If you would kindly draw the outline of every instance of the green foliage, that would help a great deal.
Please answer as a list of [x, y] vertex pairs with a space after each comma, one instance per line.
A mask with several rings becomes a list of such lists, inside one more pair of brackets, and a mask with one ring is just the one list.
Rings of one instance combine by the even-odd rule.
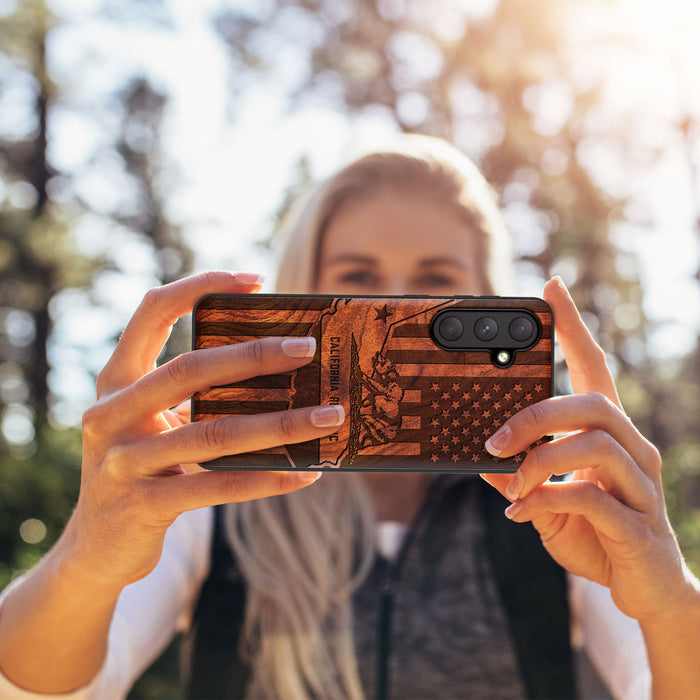
[[[45, 424], [30, 445], [21, 449], [7, 448], [0, 453], [0, 492], [3, 504], [0, 513], [0, 590], [4, 587], [10, 580], [29, 568], [46, 552], [59, 536], [73, 509], [78, 493], [80, 480], [81, 438], [78, 429], [58, 430]], [[21, 525], [30, 519], [36, 519], [46, 527], [45, 535], [38, 542], [26, 541], [20, 536]]]
[[695, 575], [700, 577], [700, 439], [696, 439], [678, 444], [664, 454], [664, 468], [663, 475], [667, 507], [680, 547], [689, 566]]

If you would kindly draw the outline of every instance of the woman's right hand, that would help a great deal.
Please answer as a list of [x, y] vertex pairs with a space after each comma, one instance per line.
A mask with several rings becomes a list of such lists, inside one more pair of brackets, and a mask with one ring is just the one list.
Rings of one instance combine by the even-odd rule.
[[314, 482], [318, 472], [205, 471], [196, 464], [225, 455], [314, 439], [335, 431], [345, 418], [340, 407], [312, 407], [265, 414], [222, 417], [194, 424], [182, 423], [182, 412], [174, 413], [169, 408], [212, 386], [295, 369], [309, 362], [316, 348], [312, 338], [271, 338], [186, 353], [157, 368], [156, 361], [176, 319], [191, 312], [197, 299], [207, 293], [252, 292], [260, 289], [255, 275], [213, 272], [187, 278], [148, 292], [126, 328], [114, 352], [97, 381], [97, 402], [86, 412], [83, 421], [83, 464], [78, 505], [58, 545], [92, 581], [120, 587], [146, 576], [159, 561], [165, 531], [182, 511], [228, 502], [242, 501], [290, 492]]

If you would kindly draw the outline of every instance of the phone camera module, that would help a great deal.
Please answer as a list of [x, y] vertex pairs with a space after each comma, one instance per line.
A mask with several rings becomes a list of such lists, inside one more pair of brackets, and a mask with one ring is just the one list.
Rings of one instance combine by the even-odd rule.
[[439, 332], [442, 338], [448, 341], [454, 341], [460, 338], [465, 330], [462, 321], [455, 316], [447, 315], [439, 322]]
[[430, 335], [435, 344], [442, 349], [452, 351], [487, 351], [491, 356], [491, 361], [500, 368], [509, 367], [514, 361], [518, 352], [529, 349], [537, 342], [542, 330], [537, 317], [525, 308], [509, 308], [502, 304], [493, 308], [477, 308], [477, 302], [470, 309], [470, 301], [460, 301], [458, 305], [438, 311], [434, 316], [430, 325]]
[[494, 339], [498, 333], [498, 324], [493, 318], [487, 317], [483, 317], [478, 319], [474, 325], [474, 333], [478, 340], [486, 342]]
[[534, 334], [536, 330], [533, 320], [525, 316], [518, 316], [509, 324], [509, 332], [512, 338], [520, 342], [524, 342], [530, 340]]

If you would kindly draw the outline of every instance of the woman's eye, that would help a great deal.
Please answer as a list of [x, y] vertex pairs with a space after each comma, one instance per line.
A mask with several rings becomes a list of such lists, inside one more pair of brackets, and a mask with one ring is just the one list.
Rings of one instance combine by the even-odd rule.
[[355, 270], [341, 274], [338, 281], [345, 284], [351, 284], [366, 287], [376, 286], [379, 282], [378, 276], [373, 272], [369, 270]]
[[431, 273], [423, 275], [416, 279], [415, 285], [423, 289], [438, 289], [452, 287], [457, 287], [457, 281], [449, 276], [437, 273]]

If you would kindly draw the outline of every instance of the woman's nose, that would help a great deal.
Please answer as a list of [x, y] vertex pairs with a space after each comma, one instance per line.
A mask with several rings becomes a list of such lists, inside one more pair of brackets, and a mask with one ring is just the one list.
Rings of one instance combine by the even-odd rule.
[[411, 290], [409, 289], [405, 279], [401, 278], [396, 278], [391, 281], [389, 287], [390, 291], [388, 292], [392, 295], [400, 296], [406, 294], [411, 293]]

